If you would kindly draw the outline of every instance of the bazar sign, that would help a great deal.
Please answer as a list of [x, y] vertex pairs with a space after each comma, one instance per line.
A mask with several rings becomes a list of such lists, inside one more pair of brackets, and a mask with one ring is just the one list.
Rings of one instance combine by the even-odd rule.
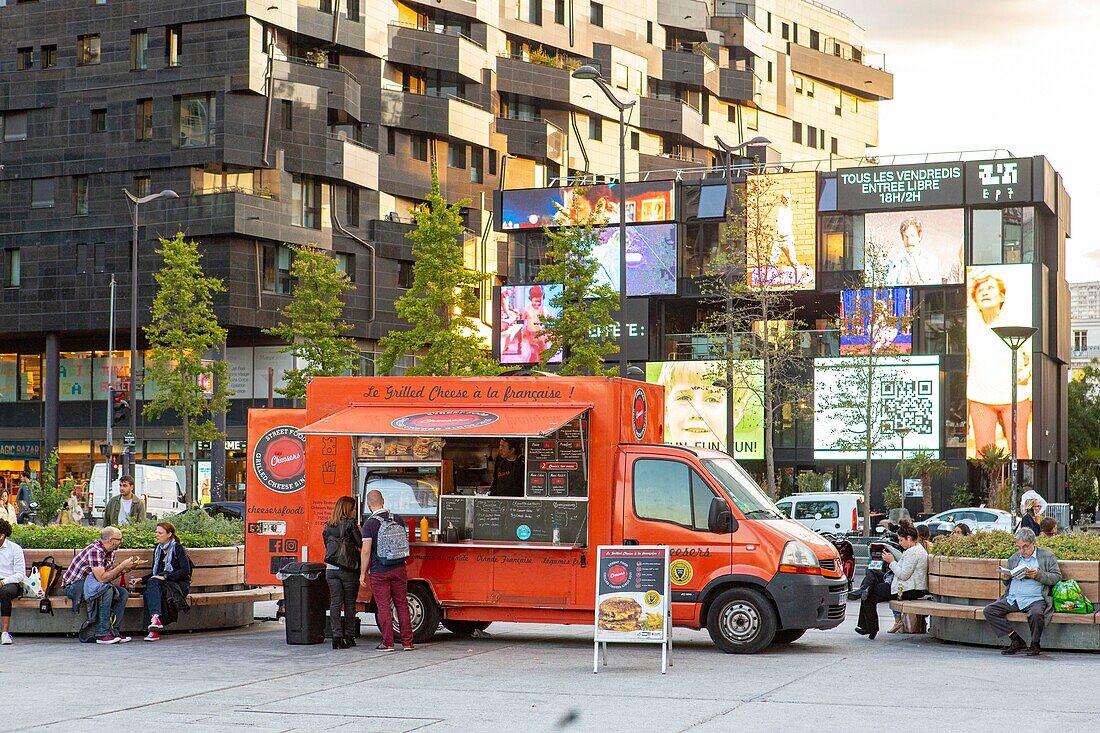
[[0, 441], [0, 460], [39, 460], [41, 456], [41, 449], [39, 441]]

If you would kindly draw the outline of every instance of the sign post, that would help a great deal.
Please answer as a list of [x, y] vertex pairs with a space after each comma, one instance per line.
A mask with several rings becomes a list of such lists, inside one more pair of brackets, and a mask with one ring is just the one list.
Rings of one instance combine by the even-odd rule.
[[593, 672], [598, 674], [601, 649], [603, 653], [603, 665], [607, 665], [607, 643], [640, 643], [661, 645], [661, 673], [665, 675], [667, 666], [671, 666], [671, 606], [668, 547], [648, 546], [600, 546], [597, 550], [597, 571]]

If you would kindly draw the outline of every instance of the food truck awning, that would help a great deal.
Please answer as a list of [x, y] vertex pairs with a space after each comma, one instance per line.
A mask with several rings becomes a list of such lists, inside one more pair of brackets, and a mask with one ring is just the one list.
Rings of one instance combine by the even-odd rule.
[[352, 405], [306, 426], [300, 432], [313, 435], [412, 436], [441, 436], [543, 437], [552, 433], [590, 409], [592, 405], [576, 404], [545, 406], [493, 406], [477, 409], [460, 407], [451, 409], [434, 409], [424, 404], [403, 406], [388, 404], [384, 405]]

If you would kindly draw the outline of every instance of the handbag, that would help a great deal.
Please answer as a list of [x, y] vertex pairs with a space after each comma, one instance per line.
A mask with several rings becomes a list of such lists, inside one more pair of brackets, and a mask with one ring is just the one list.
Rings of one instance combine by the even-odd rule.
[[45, 591], [42, 586], [42, 581], [37, 567], [32, 567], [26, 578], [21, 581], [22, 595], [23, 598], [32, 598], [36, 599], [45, 597]]
[[342, 570], [349, 571], [356, 571], [360, 570], [359, 554], [351, 548], [346, 525], [342, 526], [340, 535], [330, 538], [326, 543], [326, 554], [324, 559], [327, 564], [334, 565]]

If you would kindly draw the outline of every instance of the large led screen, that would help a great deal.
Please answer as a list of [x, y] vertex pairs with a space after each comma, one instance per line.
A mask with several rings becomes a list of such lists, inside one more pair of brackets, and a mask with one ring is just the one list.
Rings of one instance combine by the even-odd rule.
[[745, 189], [747, 279], [751, 287], [813, 289], [815, 284], [816, 254], [816, 174], [812, 172], [756, 175], [750, 176]]
[[[665, 443], [725, 451], [737, 459], [763, 459], [763, 409], [760, 397], [763, 385], [763, 362], [758, 360], [748, 361], [734, 370], [734, 383], [731, 392], [732, 404], [727, 404], [727, 388], [714, 385], [714, 379], [724, 373], [724, 363], [716, 361], [683, 361], [649, 362], [646, 366], [646, 380], [665, 387]], [[727, 415], [731, 415], [734, 422], [734, 451], [726, 448]]]
[[[617, 184], [596, 184], [587, 186], [508, 190], [501, 192], [500, 231], [565, 226], [586, 221], [591, 215], [597, 225], [619, 224], [619, 195]], [[627, 183], [625, 191], [626, 223], [650, 223], [674, 221], [676, 217], [674, 196], [675, 182], [670, 180]]]
[[912, 291], [908, 288], [844, 290], [841, 294], [840, 321], [840, 355], [888, 355], [909, 354], [912, 350]]
[[[626, 257], [627, 273], [627, 296], [666, 295], [676, 295], [677, 252], [677, 224], [669, 224], [633, 225], [626, 227], [627, 237]], [[608, 226], [596, 230], [598, 241], [593, 247], [592, 254], [600, 266], [596, 276], [595, 285], [610, 285], [615, 291], [619, 291], [619, 261], [620, 253], [618, 226]]]
[[[561, 297], [564, 287], [560, 284], [542, 284], [538, 285], [509, 285], [500, 287], [498, 338], [501, 364], [533, 364], [539, 362], [542, 354], [550, 346], [542, 327], [543, 320], [560, 316], [561, 309], [550, 304]], [[548, 360], [554, 364], [563, 360], [560, 351]]]
[[[968, 423], [967, 458], [976, 458], [990, 444], [1008, 451], [1012, 450], [1007, 436], [1011, 435], [1012, 391], [1012, 351], [992, 329], [1002, 326], [1034, 326], [1033, 311], [1032, 266], [1028, 264], [967, 267], [967, 318], [966, 322]], [[1034, 378], [1032, 342], [1029, 338], [1018, 351], [1015, 379], [1017, 386], [1017, 457], [1023, 460], [1031, 459], [1032, 387]]]
[[865, 215], [865, 253], [867, 268], [871, 277], [885, 286], [905, 286], [961, 284], [964, 277], [964, 213], [962, 209], [886, 212]]
[[[941, 439], [940, 386], [939, 356], [884, 356], [876, 357], [815, 358], [814, 371], [815, 412], [814, 417], [814, 459], [859, 459], [865, 456], [866, 445], [870, 442], [873, 459], [902, 459], [902, 438], [897, 429], [909, 429], [904, 438], [904, 449], [907, 456], [918, 450], [931, 452], [938, 457]], [[866, 396], [869, 389], [871, 396], [871, 428], [866, 428]], [[873, 359], [873, 369], [868, 380], [868, 359]]]

